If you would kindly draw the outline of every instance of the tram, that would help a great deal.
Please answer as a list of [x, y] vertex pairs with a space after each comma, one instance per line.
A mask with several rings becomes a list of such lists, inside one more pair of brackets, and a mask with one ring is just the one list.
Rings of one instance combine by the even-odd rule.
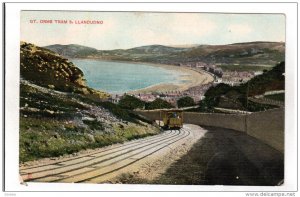
[[161, 113], [161, 115], [163, 122], [164, 125], [162, 126], [166, 129], [178, 129], [183, 127], [183, 111], [181, 110], [162, 110]]

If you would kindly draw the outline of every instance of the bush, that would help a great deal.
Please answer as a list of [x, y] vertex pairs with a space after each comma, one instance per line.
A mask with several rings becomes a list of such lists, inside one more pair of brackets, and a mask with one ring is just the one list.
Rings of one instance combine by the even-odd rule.
[[198, 108], [200, 112], [214, 112], [214, 107], [217, 106], [218, 102], [219, 102], [219, 98], [217, 97], [215, 98], [205, 98], [205, 99], [200, 101], [199, 104], [199, 108]]
[[133, 96], [127, 95], [125, 95], [121, 100], [120, 98], [119, 105], [119, 106], [125, 109], [133, 110], [134, 109], [140, 108], [144, 108], [145, 104], [145, 102]]
[[159, 99], [156, 99], [152, 102], [146, 104], [145, 108], [148, 110], [157, 109], [163, 109], [168, 108], [166, 109], [173, 108], [174, 108], [174, 106], [168, 102], [162, 99], [158, 98]]
[[232, 87], [226, 84], [221, 83], [214, 87], [213, 86], [211, 87], [206, 91], [205, 96], [207, 98], [212, 98], [217, 97], [226, 93], [231, 89], [232, 89]]
[[178, 107], [187, 107], [194, 106], [195, 104], [194, 100], [193, 99], [193, 98], [187, 96], [185, 97], [180, 98], [177, 102]]

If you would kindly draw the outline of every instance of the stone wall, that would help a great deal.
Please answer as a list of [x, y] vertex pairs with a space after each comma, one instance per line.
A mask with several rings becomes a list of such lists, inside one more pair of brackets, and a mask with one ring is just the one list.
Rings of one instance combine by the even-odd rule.
[[247, 115], [246, 130], [247, 134], [256, 138], [282, 152], [284, 152], [284, 108], [280, 108], [280, 109], [269, 110], [264, 112], [260, 112], [254, 113]]
[[[265, 143], [282, 152], [284, 152], [284, 108], [280, 108], [261, 112], [257, 112], [249, 114], [229, 114], [207, 113], [186, 112], [185, 111], [183, 115], [184, 123], [196, 124], [206, 126], [212, 126], [224, 128], [231, 129], [247, 133], [249, 135], [256, 138]], [[137, 113], [146, 117], [151, 120], [156, 120], [160, 119], [160, 113], [157, 109], [152, 111], [137, 111]]]
[[197, 124], [197, 125], [210, 126], [220, 127], [230, 129], [241, 131], [245, 132], [246, 130], [245, 126], [246, 116], [245, 114], [231, 114], [211, 113], [203, 113], [189, 112], [185, 112], [183, 116], [184, 122], [184, 123]]

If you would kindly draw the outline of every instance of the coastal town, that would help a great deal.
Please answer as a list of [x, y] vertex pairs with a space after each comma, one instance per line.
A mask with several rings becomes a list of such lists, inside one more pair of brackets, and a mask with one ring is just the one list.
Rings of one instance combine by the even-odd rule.
[[235, 71], [237, 70], [231, 71], [224, 71], [219, 67], [215, 64], [209, 64], [202, 62], [192, 62], [190, 63], [179, 63], [173, 66], [176, 66], [188, 69], [204, 74], [208, 74], [212, 76], [213, 80], [207, 83], [199, 84], [195, 86], [189, 87], [188, 89], [181, 91], [182, 90], [156, 91], [127, 93], [121, 94], [112, 94], [109, 100], [114, 103], [118, 103], [124, 95], [129, 95], [134, 96], [139, 99], [146, 102], [151, 102], [158, 98], [162, 99], [168, 102], [174, 106], [177, 106], [177, 101], [181, 98], [186, 96], [191, 97], [196, 104], [200, 101], [205, 98], [204, 93], [211, 87], [216, 85], [220, 83], [229, 84], [227, 85], [234, 86], [239, 85], [246, 82], [252, 78], [263, 73], [264, 72], [258, 71]]

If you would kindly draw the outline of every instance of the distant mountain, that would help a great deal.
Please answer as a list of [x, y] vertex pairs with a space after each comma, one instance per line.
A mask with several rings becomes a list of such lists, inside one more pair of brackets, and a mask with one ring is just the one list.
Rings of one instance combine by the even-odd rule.
[[211, 58], [234, 58], [249, 57], [253, 57], [255, 58], [264, 56], [268, 58], [271, 53], [276, 52], [278, 56], [279, 55], [283, 55], [284, 57], [285, 48], [285, 44], [280, 42], [251, 42], [247, 43], [239, 43], [227, 45], [201, 45], [197, 47], [195, 47], [182, 54], [182, 56], [187, 57], [196, 58], [194, 57]]
[[169, 54], [174, 53], [181, 52], [189, 50], [190, 49], [185, 48], [173, 47], [161, 45], [147, 45], [149, 46], [144, 46], [132, 48], [133, 49], [128, 49], [127, 52], [129, 52], [133, 54], [155, 54], [159, 55], [164, 54]]
[[197, 62], [212, 63], [222, 65], [232, 65], [237, 64], [246, 65], [244, 64], [253, 65], [267, 65], [272, 66], [281, 61], [285, 61], [285, 43], [281, 42], [248, 42], [246, 43], [239, 43], [224, 45], [188, 45], [191, 47], [183, 46], [173, 46], [153, 45], [137, 47], [129, 49], [103, 50], [99, 50], [92, 48], [79, 45], [54, 45], [46, 46], [45, 48], [52, 50], [61, 55], [73, 58], [94, 58], [106, 60], [136, 61], [179, 65], [177, 64]]
[[185, 48], [191, 48], [199, 46], [199, 44], [184, 44], [186, 45], [182, 44], [184, 45], [169, 45], [169, 47]]
[[55, 52], [59, 54], [60, 55], [67, 57], [81, 57], [88, 56], [92, 54], [96, 54], [98, 50], [94, 48], [84, 46], [75, 44], [66, 45], [54, 44], [56, 45], [51, 45], [44, 47]]
[[125, 49], [105, 50], [98, 50], [94, 48], [84, 46], [75, 44], [65, 45], [56, 44], [54, 45], [45, 46], [45, 49], [46, 48], [66, 57], [71, 57], [75, 58], [76, 57], [103, 56], [107, 55], [111, 56], [128, 55], [126, 54], [134, 55], [143, 54], [141, 55], [151, 54], [156, 55], [169, 54], [178, 52], [187, 51], [188, 49], [186, 48], [172, 47], [160, 45], [152, 45], [137, 47], [129, 49]]

